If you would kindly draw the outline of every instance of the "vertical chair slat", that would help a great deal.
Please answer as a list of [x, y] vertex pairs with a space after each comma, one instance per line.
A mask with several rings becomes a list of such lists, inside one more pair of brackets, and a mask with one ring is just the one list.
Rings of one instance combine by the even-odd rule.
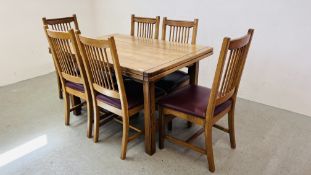
[[170, 30], [169, 39], [168, 41], [172, 41], [173, 40], [174, 26], [170, 26]]
[[[221, 83], [220, 93], [223, 94], [225, 90], [224, 88], [225, 86], [225, 84], [226, 82], [224, 78]], [[224, 73], [224, 77], [227, 76], [228, 72], [228, 69], [226, 68]], [[231, 51], [230, 51], [229, 55], [229, 59], [231, 57], [233, 52]]]
[[234, 88], [232, 84], [233, 81], [236, 77], [236, 73], [235, 75], [236, 70], [239, 65], [239, 63], [241, 59], [238, 59], [242, 56], [241, 55], [242, 48], [238, 48], [240, 49], [237, 49], [237, 56], [236, 54], [235, 58], [232, 59], [232, 63], [230, 64], [232, 64], [230, 74], [228, 75], [230, 75], [228, 79], [229, 79], [228, 83], [227, 87], [228, 86], [227, 90], [229, 91], [233, 89], [231, 88]]
[[90, 70], [94, 83], [106, 89], [113, 90], [115, 91], [115, 83], [113, 79], [111, 68], [108, 57], [107, 53], [106, 48], [102, 48], [91, 46], [87, 44], [83, 46], [85, 51], [85, 54], [88, 59]]
[[[241, 57], [245, 57], [243, 61], [242, 59], [240, 60], [239, 61], [238, 65], [242, 65], [240, 67], [236, 68], [235, 72], [235, 76], [237, 76], [238, 78], [241, 69], [243, 70], [244, 64], [246, 58], [245, 53], [246, 55], [248, 50], [247, 46], [244, 46], [241, 52]], [[238, 84], [239, 79], [237, 79], [239, 78], [235, 79], [232, 83], [232, 86], [236, 85], [237, 84]]]
[[106, 88], [107, 88], [107, 84], [104, 82], [105, 80], [102, 76], [101, 67], [99, 63], [98, 57], [96, 55], [96, 49], [98, 49], [94, 47], [90, 47], [91, 49], [91, 51], [93, 58], [96, 69], [95, 70], [97, 76], [100, 84], [101, 85]]
[[[138, 21], [137, 26], [137, 31], [141, 30], [140, 29], [140, 25]], [[136, 36], [139, 37], [139, 32], [136, 32]], [[134, 23], [134, 25], [135, 25], [135, 24]]]
[[[109, 61], [107, 57], [106, 49], [100, 48], [101, 57], [103, 61], [102, 60], [103, 66], [105, 69], [105, 76], [107, 81], [107, 85], [108, 83], [109, 85], [110, 90], [115, 90], [114, 86], [114, 82], [113, 82], [111, 73], [110, 68]], [[106, 54], [103, 54], [103, 50], [104, 52]]]
[[104, 49], [104, 58], [106, 65], [107, 71], [108, 69], [107, 73], [108, 71], [109, 78], [112, 88], [112, 90], [116, 90], [114, 84], [111, 70], [111, 66], [109, 66], [108, 55], [106, 49]]
[[[167, 27], [169, 27], [168, 41], [180, 43], [189, 43], [191, 36], [191, 44], [195, 44], [196, 40], [197, 28], [198, 20], [196, 19], [193, 21], [183, 21], [173, 20], [169, 20], [165, 17], [164, 16], [163, 20], [162, 40], [165, 40], [167, 34], [166, 33]], [[192, 35], [190, 35], [190, 30], [192, 30]]]
[[229, 59], [226, 59], [225, 57], [225, 63], [226, 61], [228, 66], [225, 67], [225, 70], [226, 74], [224, 74], [223, 78], [224, 84], [223, 88], [223, 92], [224, 94], [227, 90], [228, 82], [228, 75], [230, 75], [230, 69], [231, 65], [230, 63], [232, 59], [231, 58], [234, 58], [236, 54], [236, 53], [235, 49], [233, 52], [232, 50], [232, 54], [230, 58], [229, 56]]
[[101, 78], [99, 78], [103, 80], [102, 81], [105, 85], [105, 87], [110, 88], [110, 85], [108, 81], [107, 82], [106, 71], [104, 69], [103, 62], [102, 64], [103, 61], [100, 53], [99, 52], [100, 48], [94, 48], [96, 57], [97, 57], [97, 61], [99, 66], [99, 69], [97, 70]]
[[101, 69], [104, 82], [108, 85], [105, 87], [109, 87], [107, 88], [112, 89], [111, 86], [111, 82], [110, 84], [109, 78], [107, 74], [107, 67], [105, 62], [106, 62], [104, 58], [104, 56], [102, 52], [102, 48], [97, 48], [100, 61]]
[[102, 66], [102, 62], [101, 64], [102, 61], [100, 56], [98, 52], [98, 49], [100, 48], [97, 48], [93, 47], [93, 50], [95, 58], [97, 64], [95, 64], [99, 67], [96, 70], [98, 74], [98, 76], [101, 78], [98, 78], [102, 81], [100, 82], [105, 86], [103, 87], [108, 87], [109, 85], [106, 80], [106, 78], [104, 78], [105, 72]]
[[[243, 64], [245, 61], [246, 56], [244, 55], [247, 53], [248, 45], [244, 45], [246, 46], [242, 46], [235, 48], [233, 48], [229, 49], [229, 56], [224, 58], [224, 60], [226, 60], [224, 64], [224, 74], [222, 74], [222, 76], [220, 80], [222, 82], [220, 86], [220, 89], [218, 94], [218, 98], [228, 95], [234, 90], [237, 89], [237, 85], [239, 80], [238, 76], [239, 76], [240, 71], [244, 65]], [[243, 43], [242, 39], [240, 43]]]
[[48, 26], [49, 27], [54, 30], [61, 31], [70, 31], [68, 30], [73, 29], [71, 25], [72, 24], [74, 25], [74, 29], [79, 30], [78, 24], [77, 20], [76, 15], [74, 15], [70, 17], [59, 18], [55, 18], [49, 19], [43, 18], [43, 24]]
[[68, 74], [70, 74], [70, 67], [68, 63], [68, 61], [65, 57], [65, 52], [64, 54], [62, 47], [63, 49], [63, 41], [60, 39], [58, 39], [58, 45], [59, 43], [58, 47], [57, 45], [60, 59], [62, 59], [64, 63], [64, 66], [66, 66], [62, 69], [66, 70], [64, 72]]
[[66, 52], [68, 53], [67, 56], [68, 54], [68, 59], [70, 63], [71, 67], [70, 66], [72, 73], [73, 76], [78, 76], [78, 72], [77, 63], [75, 62], [73, 57], [74, 55], [71, 50], [69, 41], [64, 41]]
[[64, 26], [63, 24], [59, 24], [60, 29], [61, 31], [65, 31]]
[[94, 65], [93, 58], [92, 60], [92, 55], [91, 55], [89, 46], [85, 46], [85, 49], [87, 57], [90, 58], [89, 63], [91, 70], [92, 74], [94, 75], [93, 78], [93, 79], [96, 84], [100, 84], [96, 73], [95, 71], [96, 69]]
[[160, 21], [158, 16], [155, 18], [137, 17], [134, 15], [132, 15], [131, 18], [131, 36], [134, 36], [135, 34], [135, 22], [137, 25], [136, 36], [139, 37], [143, 38], [158, 39], [159, 25]]

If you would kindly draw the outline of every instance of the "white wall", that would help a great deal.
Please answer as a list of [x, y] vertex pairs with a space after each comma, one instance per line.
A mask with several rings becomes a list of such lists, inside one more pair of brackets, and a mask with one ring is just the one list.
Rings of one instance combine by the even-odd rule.
[[93, 32], [94, 28], [92, 19], [92, 5], [89, 0], [29, 0], [25, 1], [21, 0], [0, 0], [0, 19], [1, 23], [0, 32], [0, 86], [12, 83], [54, 71], [51, 55], [48, 54], [48, 44], [43, 30], [42, 21], [42, 17], [52, 18], [55, 17], [70, 16], [75, 13], [77, 14], [81, 29], [84, 32]]
[[200, 67], [199, 84], [209, 86], [213, 77], [220, 46], [224, 36], [239, 36], [245, 33], [249, 27], [255, 28], [255, 34], [239, 92], [240, 97], [311, 116], [311, 92], [311, 59], [308, 52], [311, 38], [311, 13], [310, 9], [311, 1], [307, 0], [237, 0], [233, 1], [223, 0], [159, 0], [155, 1], [147, 0], [133, 0], [129, 1], [113, 0], [32, 0], [24, 1], [10, 0], [0, 0], [0, 19], [1, 23], [0, 32], [0, 86], [33, 77], [53, 71], [52, 59], [47, 51], [47, 42], [42, 29], [41, 16], [54, 17], [65, 16], [77, 13], [82, 32], [88, 35], [101, 35], [113, 33], [122, 33], [129, 34], [130, 28], [130, 14], [134, 13], [143, 16], [167, 16], [174, 19], [188, 19], [199, 18], [198, 44], [213, 46], [215, 51], [213, 56], [201, 62]]
[[159, 15], [162, 17], [166, 16], [175, 19], [188, 19], [199, 18], [198, 44], [213, 46], [215, 50], [214, 55], [208, 60], [202, 61], [200, 65], [199, 84], [206, 85], [210, 84], [213, 76], [221, 43], [224, 36], [231, 36], [235, 37], [246, 33], [247, 29], [251, 27], [255, 29], [255, 34], [239, 92], [240, 97], [311, 116], [311, 58], [309, 53], [311, 36], [311, 20], [309, 19], [311, 15], [311, 1], [307, 0], [236, 0], [232, 1], [224, 0], [159, 0], [155, 1], [139, 0], [124, 1], [116, 0], [96, 0], [94, 5], [96, 14], [96, 27], [98, 35], [113, 33], [124, 33], [129, 34], [130, 30], [130, 14], [134, 13], [143, 16], [154, 16]]

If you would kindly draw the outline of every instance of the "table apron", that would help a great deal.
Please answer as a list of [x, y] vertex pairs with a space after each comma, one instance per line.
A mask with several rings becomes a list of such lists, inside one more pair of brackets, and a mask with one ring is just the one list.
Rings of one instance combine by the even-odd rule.
[[191, 65], [209, 56], [213, 54], [213, 52], [211, 52], [206, 54], [205, 54], [195, 58], [186, 62], [171, 68], [171, 69], [166, 70], [158, 74], [156, 74], [152, 76], [144, 76], [144, 81], [156, 81], [176, 71], [180, 69]]

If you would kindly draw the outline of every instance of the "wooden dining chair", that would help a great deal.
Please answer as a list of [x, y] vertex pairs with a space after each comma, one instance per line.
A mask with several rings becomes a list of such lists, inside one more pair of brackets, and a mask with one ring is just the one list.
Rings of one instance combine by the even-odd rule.
[[[242, 74], [254, 31], [253, 29], [249, 29], [247, 35], [237, 39], [224, 38], [217, 66], [216, 71], [211, 89], [196, 85], [189, 85], [170, 95], [162, 99], [158, 102], [159, 106], [159, 114], [160, 118], [159, 123], [159, 149], [163, 148], [165, 139], [173, 143], [181, 145], [192, 149], [200, 153], [207, 155], [209, 170], [214, 173], [215, 169], [212, 142], [212, 127], [214, 127], [228, 133], [230, 137], [231, 148], [236, 148], [234, 122], [234, 114], [237, 95]], [[168, 115], [172, 115], [182, 119], [196, 124], [202, 126], [196, 133], [184, 141], [167, 134], [165, 131], [165, 125]], [[205, 148], [201, 148], [190, 143], [204, 132], [205, 142]], [[228, 114], [228, 128], [225, 128], [215, 123], [225, 115]]]
[[[160, 39], [181, 44], [194, 44], [196, 43], [196, 39], [198, 26], [198, 19], [194, 19], [193, 21], [188, 21], [170, 20], [166, 17], [163, 18], [162, 31], [162, 38]], [[190, 76], [186, 73], [182, 71], [176, 71], [163, 78], [156, 83], [156, 86], [161, 88], [163, 89], [168, 93], [169, 93], [181, 87], [186, 85], [190, 83], [189, 82]]]
[[131, 36], [134, 36], [143, 38], [154, 39], [158, 39], [159, 33], [160, 16], [156, 16], [156, 18], [138, 17], [133, 14], [131, 16]]
[[[77, 35], [78, 43], [82, 56], [88, 79], [93, 100], [94, 116], [94, 143], [98, 142], [99, 136], [100, 117], [99, 110], [103, 109], [115, 114], [116, 116], [115, 120], [123, 125], [123, 131], [121, 151], [121, 159], [125, 159], [126, 157], [127, 144], [142, 134], [141, 130], [129, 124], [129, 118], [142, 110], [144, 106], [143, 89], [142, 84], [129, 79], [123, 79], [121, 69], [114, 39], [113, 37], [101, 40], [89, 38], [79, 35]], [[137, 132], [135, 134], [129, 137], [129, 128]], [[107, 121], [110, 118], [106, 118], [103, 122]], [[111, 77], [114, 73], [115, 78]]]
[[[53, 30], [60, 31], [69, 31], [70, 29], [74, 29], [78, 31], [79, 29], [77, 18], [75, 14], [73, 14], [73, 15], [69, 17], [57, 18], [52, 18], [48, 19], [45, 17], [42, 18], [43, 24], [44, 25], [48, 26], [48, 28]], [[59, 98], [62, 99], [63, 97], [62, 88], [60, 78], [58, 74], [57, 75], [58, 90]], [[49, 47], [49, 53], [51, 53], [51, 49]], [[54, 64], [55, 66], [55, 63]]]
[[[65, 111], [65, 125], [69, 125], [70, 121], [70, 112], [80, 107], [86, 103], [87, 107], [87, 136], [90, 138], [92, 134], [92, 114], [93, 116], [92, 107], [92, 101], [88, 83], [80, 54], [75, 36], [75, 33], [73, 29], [71, 29], [67, 32], [63, 32], [51, 30], [45, 24], [44, 28], [49, 44], [57, 71], [60, 78], [61, 85], [63, 90], [64, 97]], [[69, 95], [75, 96], [85, 100], [86, 101], [82, 103], [77, 105], [70, 108], [70, 102]], [[77, 30], [76, 33], [80, 33]]]
[[[195, 19], [192, 21], [170, 20], [165, 17], [163, 18], [162, 31], [162, 40], [168, 40], [168, 41], [180, 44], [196, 44], [196, 40], [198, 27], [198, 19]], [[156, 81], [156, 86], [164, 90], [168, 94], [178, 89], [187, 85], [189, 85], [190, 81], [190, 76], [189, 74], [179, 70], [179, 71], [174, 72], [164, 77], [157, 82]], [[172, 126], [173, 124], [171, 120], [168, 124], [169, 131], [170, 130], [172, 130]], [[187, 122], [188, 127], [192, 126], [190, 122]]]

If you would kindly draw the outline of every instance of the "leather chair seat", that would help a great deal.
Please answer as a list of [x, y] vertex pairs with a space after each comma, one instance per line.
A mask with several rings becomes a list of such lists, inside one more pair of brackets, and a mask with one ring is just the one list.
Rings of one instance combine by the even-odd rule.
[[78, 91], [83, 92], [84, 92], [84, 85], [82, 84], [75, 83], [67, 81], [65, 84], [65, 86]]
[[169, 93], [173, 91], [180, 85], [184, 82], [190, 79], [189, 75], [187, 73], [180, 71], [176, 71], [164, 77], [157, 82], [155, 83], [156, 87], [158, 87], [162, 89], [167, 93]]
[[[124, 83], [128, 104], [128, 109], [131, 109], [140, 105], [143, 105], [144, 103], [143, 87], [142, 84], [129, 79], [124, 78]], [[95, 98], [114, 107], [121, 109], [121, 101], [118, 99], [112, 98], [102, 94], [98, 93]], [[70, 82], [66, 82], [66, 86], [79, 91], [84, 92], [84, 89], [83, 84], [79, 84]], [[155, 90], [156, 98], [165, 94], [165, 91], [161, 89], [156, 87]]]
[[[163, 107], [169, 108], [177, 111], [196, 116], [201, 118], [205, 118], [207, 108], [210, 94], [211, 90], [208, 88], [200, 86], [194, 85], [189, 85], [165, 97], [158, 101], [158, 104]], [[231, 99], [230, 99], [225, 102], [217, 106], [216, 107], [214, 111], [214, 116], [215, 116], [223, 111], [229, 107], [232, 103]]]

